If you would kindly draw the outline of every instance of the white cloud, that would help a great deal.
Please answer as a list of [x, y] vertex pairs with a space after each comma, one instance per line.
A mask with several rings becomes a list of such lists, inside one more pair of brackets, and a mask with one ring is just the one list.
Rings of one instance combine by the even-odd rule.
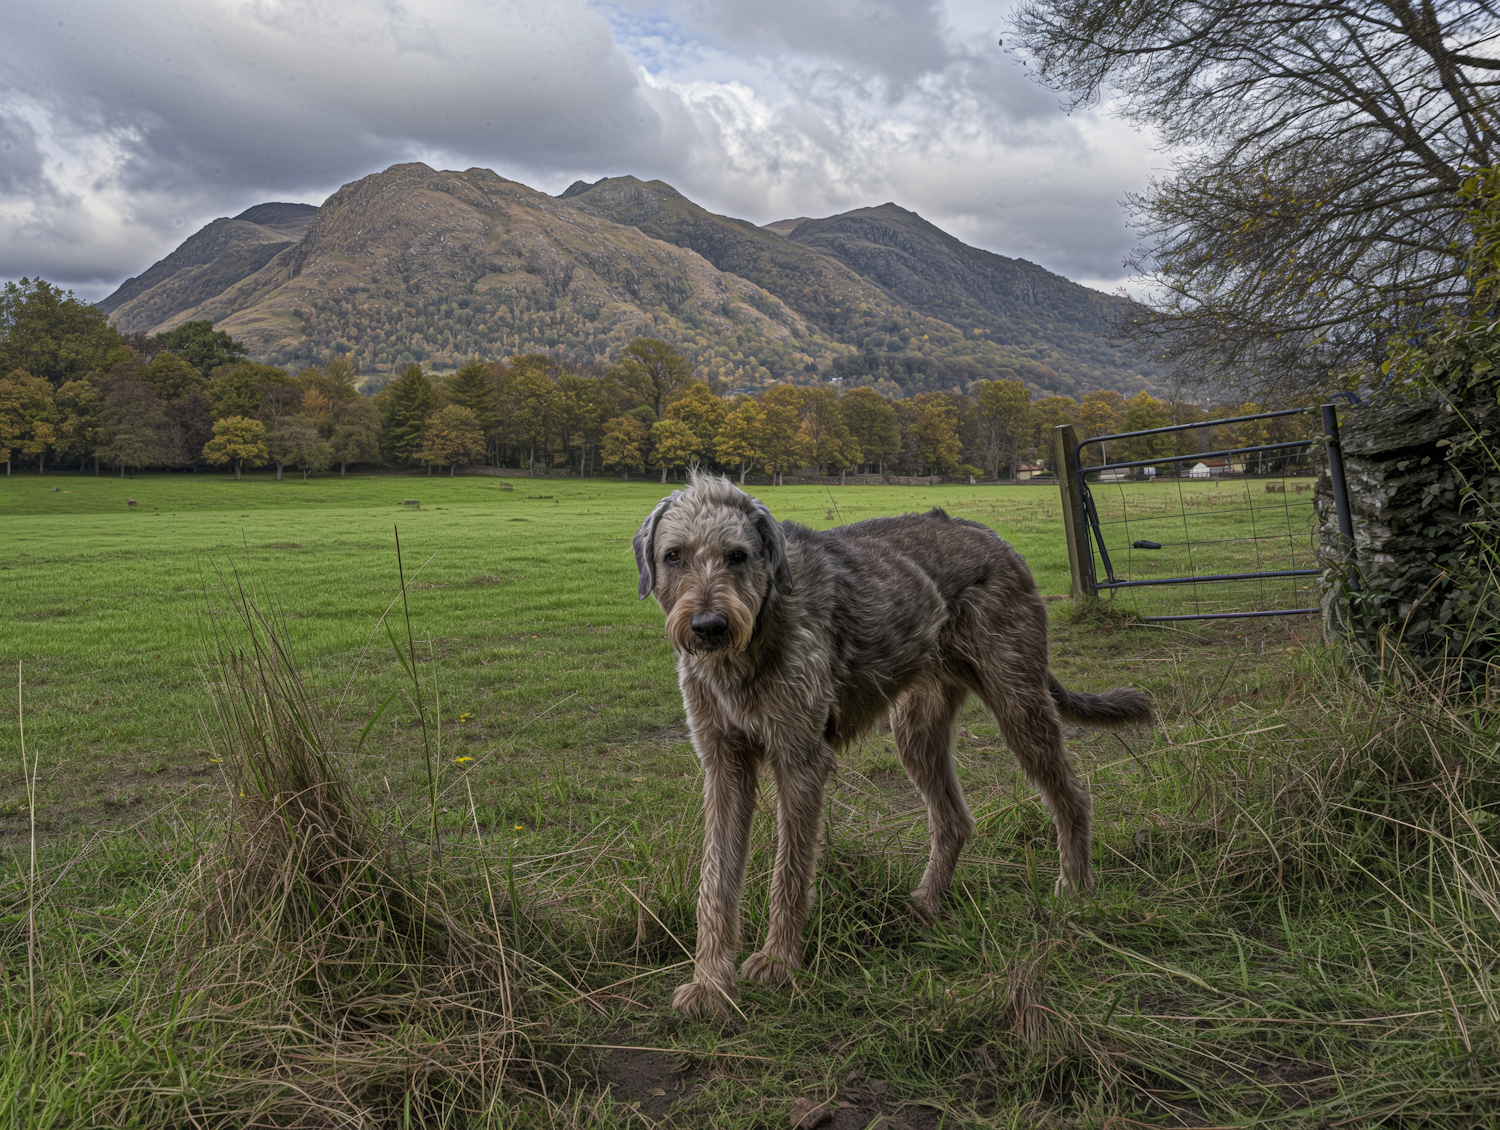
[[414, 157], [454, 168], [480, 163], [554, 193], [576, 178], [628, 172], [667, 180], [707, 207], [763, 222], [789, 215], [822, 214], [891, 200], [920, 212], [963, 239], [1080, 277], [1111, 281], [1130, 242], [1117, 201], [1144, 181], [1150, 154], [1142, 139], [1093, 112], [1068, 118], [994, 41], [1000, 33], [994, 7], [877, 0], [765, 0], [755, 6], [711, 0], [601, 6], [581, 0], [348, 0], [336, 5], [294, 0], [59, 0], [8, 12], [0, 56], [0, 278], [38, 273], [96, 297], [150, 264], [205, 221], [268, 199], [319, 200], [347, 180]]

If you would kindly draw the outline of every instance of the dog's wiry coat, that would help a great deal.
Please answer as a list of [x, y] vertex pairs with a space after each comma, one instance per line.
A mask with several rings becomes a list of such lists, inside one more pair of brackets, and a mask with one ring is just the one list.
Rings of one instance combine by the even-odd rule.
[[956, 775], [952, 750], [957, 717], [970, 693], [979, 695], [1056, 822], [1061, 860], [1059, 891], [1089, 887], [1091, 798], [1066, 757], [1061, 721], [1108, 727], [1147, 721], [1152, 711], [1144, 695], [1128, 689], [1095, 696], [1067, 691], [1049, 672], [1046, 608], [1022, 559], [988, 527], [934, 512], [866, 521], [822, 532], [774, 520], [762, 505], [724, 479], [695, 473], [688, 488], [661, 501], [634, 538], [642, 598], [655, 592], [673, 645], [691, 733], [705, 772], [705, 846], [700, 881], [694, 977], [673, 998], [682, 1011], [724, 1011], [736, 992], [735, 962], [740, 940], [740, 898], [759, 769], [767, 765], [776, 780], [778, 834], [767, 941], [741, 968], [743, 977], [786, 984], [801, 963], [801, 940], [816, 866], [823, 797], [836, 752], [890, 715], [900, 760], [926, 802], [931, 838], [930, 859], [912, 900], [934, 914], [974, 825]]

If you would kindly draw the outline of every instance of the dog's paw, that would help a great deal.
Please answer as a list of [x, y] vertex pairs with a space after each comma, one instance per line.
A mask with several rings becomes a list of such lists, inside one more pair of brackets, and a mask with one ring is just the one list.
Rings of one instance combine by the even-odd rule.
[[675, 992], [672, 1004], [674, 1009], [688, 1016], [727, 1017], [730, 1011], [731, 990], [697, 981], [682, 984]]
[[1094, 889], [1093, 875], [1085, 873], [1081, 883], [1064, 875], [1060, 875], [1054, 886], [1054, 896], [1061, 898], [1091, 894]]
[[778, 987], [791, 987], [795, 985], [795, 972], [800, 966], [800, 958], [781, 956], [762, 950], [753, 954], [743, 963], [740, 973], [743, 978], [761, 984]]
[[941, 916], [941, 901], [940, 897], [923, 886], [919, 886], [909, 894], [908, 898], [913, 909], [923, 920], [929, 924], [938, 920]]

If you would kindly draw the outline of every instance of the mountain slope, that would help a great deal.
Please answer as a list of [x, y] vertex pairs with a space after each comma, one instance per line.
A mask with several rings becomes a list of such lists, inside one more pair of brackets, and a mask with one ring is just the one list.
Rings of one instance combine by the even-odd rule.
[[820, 219], [792, 221], [787, 239], [831, 256], [915, 310], [1000, 343], [1022, 347], [1039, 343], [1086, 361], [1103, 370], [1119, 367], [1134, 368], [1130, 357], [1107, 342], [1112, 323], [1130, 303], [1081, 286], [1025, 260], [1013, 259], [966, 245], [913, 212], [889, 203]]
[[1127, 305], [1026, 263], [968, 247], [910, 212], [890, 205], [820, 219], [796, 218], [764, 227], [708, 212], [663, 182], [621, 177], [574, 185], [557, 199], [483, 169], [440, 172], [412, 162], [345, 185], [321, 206], [267, 204], [212, 223], [100, 304], [124, 331], [165, 330], [185, 320], [210, 319], [245, 343], [254, 357], [276, 364], [303, 366], [335, 352], [350, 353], [360, 372], [393, 372], [414, 360], [445, 370], [474, 355], [493, 358], [539, 350], [580, 368], [616, 359], [623, 344], [640, 333], [665, 338], [688, 355], [701, 372], [742, 390], [772, 379], [829, 377], [873, 385], [890, 394], [965, 388], [975, 379], [1016, 376], [1038, 394], [1150, 387], [1150, 371], [1104, 338], [1109, 319]]
[[736, 275], [720, 272], [694, 252], [585, 213], [490, 171], [442, 172], [414, 163], [399, 165], [344, 186], [322, 206], [301, 240], [240, 281], [157, 325], [207, 317], [245, 343], [254, 355], [282, 365], [308, 363], [329, 351], [352, 352], [361, 371], [390, 371], [415, 360], [445, 369], [476, 353], [487, 357], [545, 349], [577, 366], [612, 357], [633, 337], [648, 332], [684, 344], [699, 366], [733, 384], [747, 384], [833, 360], [839, 349], [778, 300]]
[[560, 196], [574, 206], [697, 251], [721, 269], [742, 275], [776, 296], [829, 336], [860, 351], [858, 358], [841, 366], [850, 375], [886, 374], [907, 387], [942, 387], [1002, 368], [1011, 368], [1038, 391], [1078, 391], [1101, 387], [1135, 390], [1148, 384], [1149, 369], [1139, 357], [1108, 343], [1110, 322], [1130, 307], [1128, 301], [1090, 290], [1023, 260], [1010, 259], [966, 245], [911, 212], [891, 204], [823, 219], [796, 218], [757, 228], [745, 221], [712, 214], [662, 182], [617, 176], [591, 184], [577, 182]]
[[138, 277], [130, 278], [98, 305], [124, 333], [144, 331], [219, 294], [265, 265], [277, 254], [299, 242], [319, 209], [309, 204], [268, 203], [253, 207], [235, 217], [215, 219]]

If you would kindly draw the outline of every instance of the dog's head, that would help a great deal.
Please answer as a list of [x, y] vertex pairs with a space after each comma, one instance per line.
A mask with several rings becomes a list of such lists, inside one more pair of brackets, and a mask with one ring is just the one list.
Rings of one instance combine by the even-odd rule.
[[633, 542], [640, 575], [639, 596], [643, 599], [654, 592], [666, 616], [667, 634], [676, 650], [696, 654], [745, 650], [762, 607], [773, 591], [790, 593], [791, 580], [781, 528], [763, 505], [723, 478], [694, 471], [687, 490], [674, 492], [657, 505], [641, 526]]

